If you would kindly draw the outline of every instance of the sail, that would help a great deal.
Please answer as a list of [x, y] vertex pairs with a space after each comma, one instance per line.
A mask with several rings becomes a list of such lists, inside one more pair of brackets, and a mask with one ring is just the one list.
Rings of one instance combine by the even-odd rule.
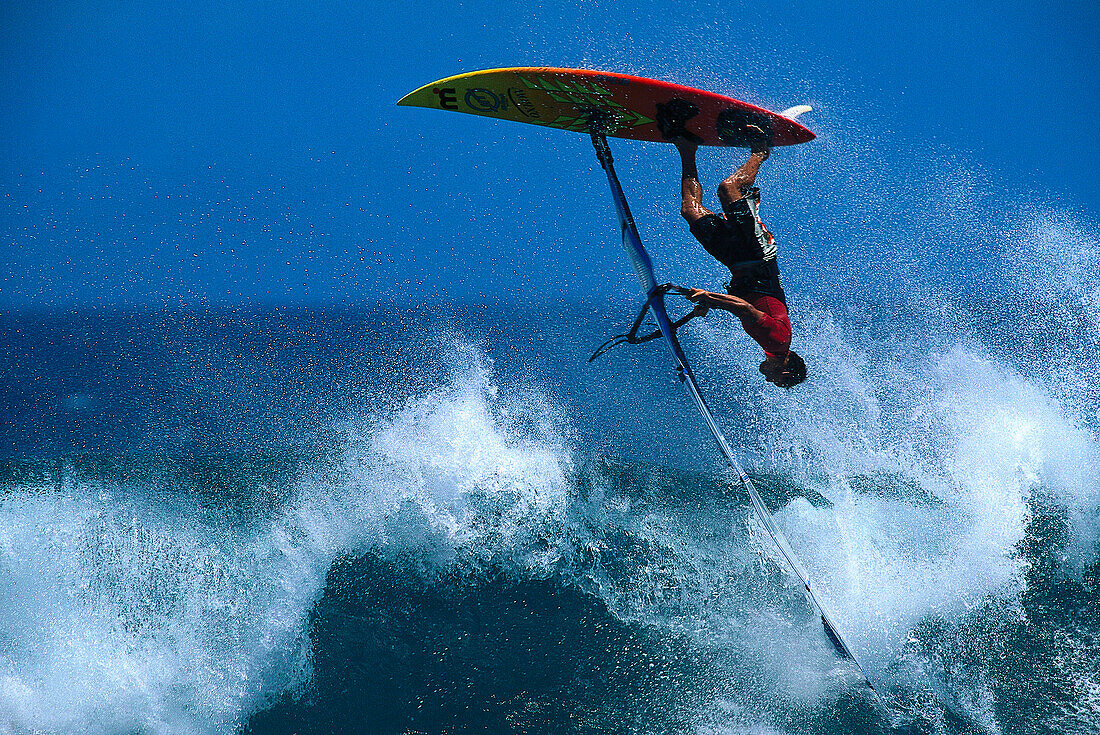
[[598, 130], [592, 129], [592, 140], [598, 157], [608, 179], [620, 225], [622, 244], [630, 259], [634, 270], [648, 299], [648, 305], [677, 365], [677, 372], [721, 451], [737, 474], [749, 497], [756, 514], [775, 544], [788, 566], [801, 582], [808, 600], [820, 616], [826, 634], [839, 656], [852, 661], [869, 686], [873, 687], [824, 606], [812, 588], [807, 572], [774, 522], [761, 497], [729, 445], [704, 399], [666, 311], [663, 291], [659, 288], [654, 274], [651, 260], [642, 243], [621, 186], [614, 171], [612, 156], [605, 137]]

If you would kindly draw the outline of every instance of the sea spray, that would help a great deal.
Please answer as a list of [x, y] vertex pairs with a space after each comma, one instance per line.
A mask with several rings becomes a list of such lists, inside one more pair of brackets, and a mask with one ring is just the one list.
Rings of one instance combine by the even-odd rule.
[[[581, 712], [607, 725], [631, 720], [670, 731], [830, 731], [841, 712], [856, 713], [845, 729], [874, 731], [873, 708], [854, 701], [819, 625], [763, 538], [737, 485], [715, 463], [690, 464], [714, 451], [692, 427], [679, 386], [652, 363], [666, 355], [638, 348], [585, 373], [586, 338], [569, 335], [577, 320], [564, 305], [552, 319], [488, 326], [484, 311], [449, 319], [480, 341], [420, 339], [422, 326], [397, 320], [404, 345], [371, 360], [379, 372], [333, 372], [307, 334], [323, 326], [280, 317], [314, 356], [302, 362], [289, 350], [269, 390], [299, 392], [287, 406], [316, 396], [309, 365], [323, 367], [336, 404], [354, 407], [298, 444], [275, 453], [62, 460], [46, 473], [9, 461], [4, 482], [4, 579], [16, 593], [6, 598], [3, 713], [14, 728], [227, 732], [246, 722], [325, 722], [324, 706], [338, 701], [340, 676], [369, 671], [377, 655], [404, 672], [435, 659], [434, 679], [353, 679], [396, 694], [373, 705], [378, 718], [405, 716], [436, 681], [468, 681], [460, 702], [488, 708], [484, 717], [549, 729]], [[758, 381], [736, 323], [714, 320], [689, 334], [687, 348], [703, 354], [722, 426], [737, 439], [770, 507], [892, 704], [894, 725], [934, 732], [1008, 729], [1014, 679], [1071, 704], [1042, 716], [1071, 730], [1090, 714], [1089, 593], [1093, 589], [1096, 445], [1089, 425], [1046, 384], [962, 329], [939, 336], [901, 299], [896, 318], [859, 333], [859, 312], [807, 308], [801, 335], [819, 375], [795, 392], [778, 392]], [[508, 660], [554, 668], [548, 679], [508, 672]], [[345, 317], [345, 331], [369, 333], [382, 319]], [[1045, 648], [1058, 654], [1057, 675], [1040, 673]], [[432, 639], [449, 610], [460, 616], [444, 638]], [[435, 717], [461, 717], [441, 701]], [[491, 626], [478, 611], [491, 610], [503, 623]], [[156, 384], [157, 360], [149, 361], [147, 383]], [[125, 385], [99, 384], [107, 399]], [[227, 335], [229, 355], [245, 329]], [[486, 676], [470, 683], [471, 665]], [[1047, 636], [1043, 649], [1024, 643]], [[202, 389], [220, 390], [216, 375]], [[629, 708], [640, 699], [661, 706]]]

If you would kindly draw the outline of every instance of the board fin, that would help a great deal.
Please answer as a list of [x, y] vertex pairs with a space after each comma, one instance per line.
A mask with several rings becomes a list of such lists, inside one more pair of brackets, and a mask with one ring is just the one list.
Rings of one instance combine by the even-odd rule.
[[778, 114], [791, 120], [795, 120], [802, 114], [812, 111], [812, 107], [808, 105], [798, 105], [788, 108]]

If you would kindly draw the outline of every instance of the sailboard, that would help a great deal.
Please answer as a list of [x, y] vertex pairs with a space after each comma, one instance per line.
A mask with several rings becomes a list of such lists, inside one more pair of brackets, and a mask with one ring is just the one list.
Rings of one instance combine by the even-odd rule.
[[[785, 564], [797, 578], [808, 602], [819, 616], [826, 635], [839, 657], [850, 661], [873, 691], [873, 686], [810, 581], [809, 575], [771, 516], [760, 495], [729, 444], [705, 400], [666, 310], [663, 287], [658, 284], [650, 257], [643, 244], [616, 173], [607, 137], [612, 136], [641, 140], [664, 140], [664, 136], [650, 115], [658, 115], [658, 106], [678, 99], [689, 103], [697, 112], [687, 118], [687, 131], [710, 145], [749, 145], [747, 125], [765, 131], [771, 145], [790, 145], [811, 140], [815, 136], [792, 118], [808, 111], [807, 105], [787, 109], [788, 117], [704, 91], [638, 77], [582, 70], [539, 68], [517, 68], [474, 72], [430, 83], [404, 97], [398, 104], [438, 108], [551, 126], [589, 134], [598, 159], [607, 177], [620, 226], [621, 242], [647, 299], [646, 307], [653, 316], [676, 365], [677, 374], [719, 448], [749, 496], [754, 512], [774, 543]], [[718, 123], [723, 110], [736, 110], [738, 114], [727, 114], [723, 126]], [[634, 87], [633, 97], [615, 93]], [[648, 90], [646, 94], [637, 93], [638, 87]]]
[[769, 146], [786, 146], [812, 141], [816, 135], [794, 119], [811, 108], [804, 105], [779, 113], [727, 96], [669, 82], [610, 72], [544, 67], [520, 67], [477, 71], [446, 78], [421, 87], [400, 99], [398, 105], [439, 109], [587, 133], [592, 110], [602, 112], [604, 136], [654, 142], [668, 141], [661, 124], [668, 116], [683, 117], [684, 131], [702, 145], [748, 147], [752, 144], [748, 126], [763, 132]]

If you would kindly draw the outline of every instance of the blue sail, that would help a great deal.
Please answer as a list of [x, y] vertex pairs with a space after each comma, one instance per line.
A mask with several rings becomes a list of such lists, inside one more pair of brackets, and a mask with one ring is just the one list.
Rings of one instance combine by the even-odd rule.
[[872, 689], [871, 683], [824, 606], [812, 588], [807, 572], [774, 522], [761, 497], [729, 445], [704, 399], [666, 311], [663, 292], [657, 284], [650, 258], [642, 243], [619, 181], [614, 170], [612, 156], [605, 137], [594, 129], [591, 137], [598, 157], [608, 179], [620, 224], [622, 244], [630, 259], [634, 270], [647, 296], [647, 303], [668, 346], [677, 365], [677, 372], [718, 445], [749, 495], [753, 508], [790, 568], [801, 582], [808, 600], [820, 616], [826, 634], [839, 656], [852, 662]]

